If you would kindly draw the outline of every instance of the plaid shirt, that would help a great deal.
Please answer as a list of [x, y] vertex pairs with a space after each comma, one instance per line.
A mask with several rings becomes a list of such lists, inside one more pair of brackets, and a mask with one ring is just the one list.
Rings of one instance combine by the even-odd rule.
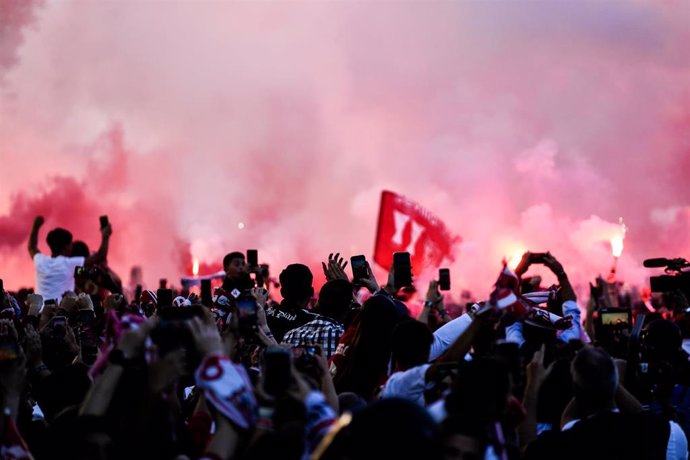
[[282, 343], [294, 346], [304, 346], [317, 345], [322, 348], [328, 359], [336, 351], [340, 338], [344, 333], [344, 326], [332, 319], [324, 316], [318, 316], [317, 318], [297, 328], [291, 330], [286, 333], [283, 339]]

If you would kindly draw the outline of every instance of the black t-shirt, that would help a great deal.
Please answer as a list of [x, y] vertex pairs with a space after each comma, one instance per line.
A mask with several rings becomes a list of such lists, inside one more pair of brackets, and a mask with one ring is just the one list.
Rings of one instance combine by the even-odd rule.
[[568, 430], [547, 432], [541, 435], [529, 445], [524, 456], [525, 460], [557, 459], [620, 460], [660, 460], [665, 459], [670, 430], [669, 422], [649, 412], [634, 414], [624, 414], [607, 412], [580, 421]]
[[266, 310], [266, 315], [267, 323], [276, 341], [280, 343], [287, 332], [303, 325], [315, 319], [317, 315], [297, 306], [284, 301], [279, 305], [275, 305], [269, 306]]

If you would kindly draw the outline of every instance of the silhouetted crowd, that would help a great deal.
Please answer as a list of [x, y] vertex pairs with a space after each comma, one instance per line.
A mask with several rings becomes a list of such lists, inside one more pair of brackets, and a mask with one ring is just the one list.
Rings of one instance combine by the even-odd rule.
[[[550, 253], [525, 253], [516, 269], [501, 265], [490, 298], [451, 308], [442, 279], [430, 281], [420, 309], [410, 309], [411, 267], [394, 263], [383, 286], [361, 256], [350, 272], [347, 259], [336, 252], [321, 264], [327, 282], [315, 293], [312, 269], [298, 262], [283, 268], [274, 284], [254, 253], [230, 252], [222, 260], [225, 277], [217, 283], [202, 276], [183, 288], [126, 291], [107, 261], [112, 224], [101, 218], [101, 243], [95, 253], [64, 229], [52, 229], [45, 238], [51, 254], [43, 254], [37, 245], [44, 220], [37, 216], [27, 244], [36, 272], [35, 287], [12, 293], [0, 288], [0, 393], [2, 404], [0, 459], [443, 459], [476, 460], [549, 459], [687, 459], [690, 430], [690, 360], [684, 348], [690, 341], [690, 311], [685, 287], [652, 295], [655, 299], [633, 305], [617, 291], [615, 281], [597, 280], [588, 299], [578, 299], [564, 266]], [[551, 270], [558, 282], [546, 288], [528, 270], [537, 263]], [[281, 300], [274, 300], [277, 283]]]

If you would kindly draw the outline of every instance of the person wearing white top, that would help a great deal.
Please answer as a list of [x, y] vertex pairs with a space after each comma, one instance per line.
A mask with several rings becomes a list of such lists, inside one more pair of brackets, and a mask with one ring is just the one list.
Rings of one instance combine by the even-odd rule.
[[98, 251], [94, 254], [87, 258], [81, 257], [70, 257], [72, 246], [72, 234], [67, 230], [60, 228], [55, 228], [49, 232], [46, 239], [51, 251], [51, 256], [43, 255], [38, 248], [38, 233], [45, 220], [41, 215], [35, 218], [29, 239], [28, 250], [33, 261], [36, 273], [36, 281], [35, 292], [47, 300], [54, 299], [59, 303], [65, 291], [74, 291], [74, 275], [75, 267], [82, 266], [89, 266], [104, 261], [107, 256], [110, 237], [112, 233], [112, 226], [108, 224], [100, 229], [101, 233], [101, 243]]

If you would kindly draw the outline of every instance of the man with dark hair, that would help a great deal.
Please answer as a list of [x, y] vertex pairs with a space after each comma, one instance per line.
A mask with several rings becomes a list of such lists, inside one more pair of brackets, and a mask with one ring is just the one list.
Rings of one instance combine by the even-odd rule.
[[281, 342], [286, 333], [315, 319], [316, 315], [306, 310], [314, 293], [312, 271], [304, 264], [290, 264], [282, 271], [279, 278], [283, 300], [279, 305], [270, 307], [265, 311], [268, 325], [277, 342]]
[[352, 285], [349, 281], [341, 279], [329, 281], [321, 287], [316, 312], [318, 316], [313, 320], [297, 328], [288, 331], [283, 338], [283, 343], [295, 346], [302, 346], [319, 345], [325, 353], [327, 359], [335, 352], [340, 338], [344, 332], [343, 322], [351, 307], [353, 299], [352, 292]]
[[571, 364], [574, 398], [563, 413], [561, 431], [548, 431], [527, 446], [526, 459], [556, 458], [569, 459], [589, 458], [594, 459], [661, 459], [687, 459], [687, 440], [680, 427], [673, 422], [668, 422], [650, 412], [644, 412], [638, 401], [619, 384], [619, 378], [616, 365], [608, 353], [600, 348], [584, 347], [576, 355]]
[[240, 293], [252, 288], [254, 284], [247, 270], [245, 255], [241, 252], [234, 251], [227, 254], [223, 259], [223, 268], [226, 274], [222, 286], [223, 290], [230, 294], [236, 289]]
[[110, 237], [113, 231], [110, 224], [101, 228], [101, 243], [97, 252], [88, 257], [80, 256], [71, 258], [72, 248], [72, 233], [62, 228], [56, 228], [50, 231], [47, 236], [47, 242], [51, 251], [50, 257], [42, 254], [38, 248], [38, 234], [41, 227], [44, 223], [44, 219], [41, 215], [35, 218], [29, 240], [28, 249], [34, 263], [36, 274], [36, 293], [42, 295], [45, 300], [52, 299], [61, 300], [64, 291], [74, 291], [74, 271], [77, 266], [90, 266], [103, 261], [107, 258]]

